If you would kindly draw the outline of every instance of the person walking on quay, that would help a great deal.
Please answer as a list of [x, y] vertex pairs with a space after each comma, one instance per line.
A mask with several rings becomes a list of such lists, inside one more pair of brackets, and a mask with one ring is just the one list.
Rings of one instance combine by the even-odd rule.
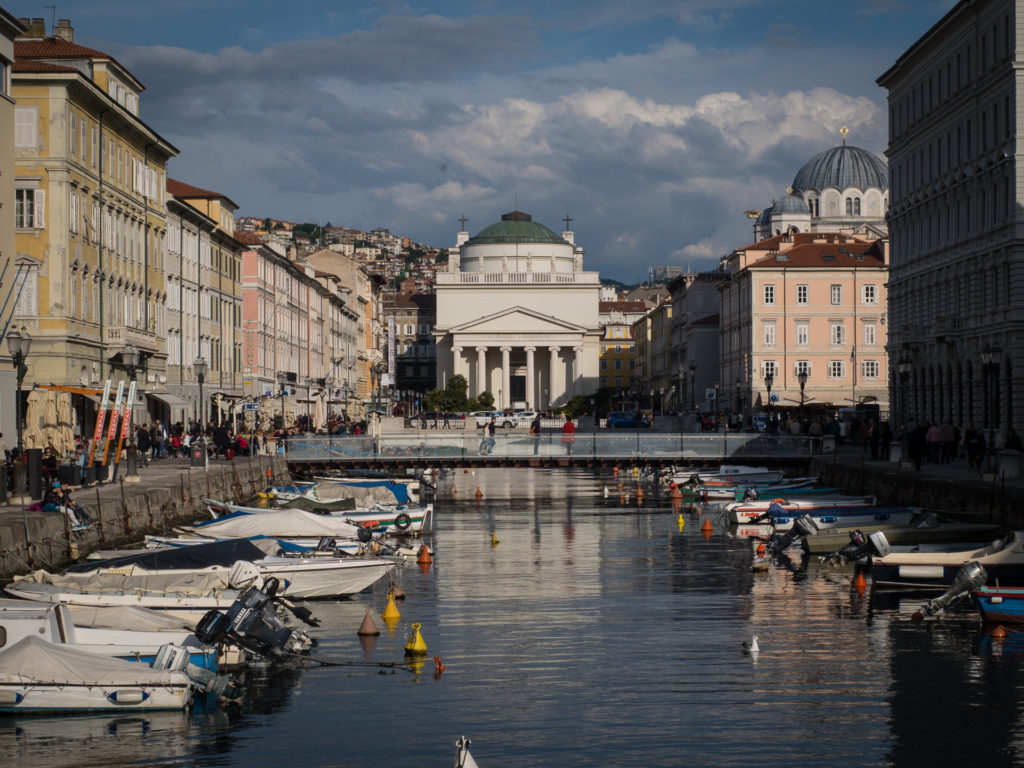
[[969, 467], [981, 472], [982, 464], [985, 451], [985, 439], [975, 427], [974, 423], [970, 422], [967, 427], [964, 437], [964, 441]]
[[443, 428], [447, 429], [450, 428], [449, 417], [450, 419], [450, 414], [447, 407], [443, 415]]
[[885, 461], [889, 461], [890, 457], [891, 444], [893, 440], [893, 433], [888, 419], [881, 422], [879, 439], [880, 455], [881, 460]]
[[933, 464], [939, 464], [941, 461], [941, 451], [943, 443], [942, 431], [938, 424], [932, 423], [929, 427], [926, 434], [926, 440], [928, 448], [929, 462]]
[[575, 426], [570, 415], [567, 414], [561, 430], [562, 432], [561, 442], [566, 446], [566, 455], [572, 455], [573, 451], [573, 445], [575, 441], [574, 432], [575, 434]]
[[439, 426], [439, 409], [435, 406], [433, 413], [433, 421], [432, 428], [436, 430]]
[[538, 455], [539, 444], [541, 431], [541, 422], [539, 413], [534, 416], [530, 426], [529, 432], [533, 439], [533, 455]]

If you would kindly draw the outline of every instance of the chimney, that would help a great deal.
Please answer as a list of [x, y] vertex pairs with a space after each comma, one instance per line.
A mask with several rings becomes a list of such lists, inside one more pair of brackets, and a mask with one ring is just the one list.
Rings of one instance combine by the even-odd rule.
[[59, 19], [54, 34], [55, 37], [70, 43], [73, 42], [73, 29], [71, 26], [69, 19]]
[[45, 36], [45, 21], [41, 18], [32, 18], [31, 20], [27, 18], [20, 18], [19, 20], [26, 29], [25, 33], [18, 39], [35, 39], [42, 40]]

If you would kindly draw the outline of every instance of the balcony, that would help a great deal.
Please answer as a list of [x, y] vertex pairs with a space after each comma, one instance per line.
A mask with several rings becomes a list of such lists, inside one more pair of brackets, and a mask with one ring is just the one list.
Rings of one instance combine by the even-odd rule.
[[159, 352], [159, 342], [156, 333], [121, 325], [107, 326], [104, 330], [104, 343], [110, 347], [118, 347], [133, 346], [143, 352], [154, 354]]

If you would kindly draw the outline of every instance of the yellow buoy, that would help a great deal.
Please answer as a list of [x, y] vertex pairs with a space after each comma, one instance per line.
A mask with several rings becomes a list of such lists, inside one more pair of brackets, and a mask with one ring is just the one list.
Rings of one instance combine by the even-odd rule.
[[397, 619], [401, 617], [401, 615], [397, 608], [394, 595], [389, 593], [387, 598], [388, 602], [386, 607], [382, 614], [383, 620]]
[[500, 543], [496, 536], [495, 532], [493, 530], [491, 533], [491, 543], [492, 547], [496, 546]]
[[417, 622], [412, 624], [412, 632], [405, 646], [405, 654], [411, 656], [427, 656], [427, 647], [420, 632], [421, 624]]
[[680, 514], [677, 519], [678, 528], [681, 532], [683, 530], [685, 525], [685, 521], [684, 516]]

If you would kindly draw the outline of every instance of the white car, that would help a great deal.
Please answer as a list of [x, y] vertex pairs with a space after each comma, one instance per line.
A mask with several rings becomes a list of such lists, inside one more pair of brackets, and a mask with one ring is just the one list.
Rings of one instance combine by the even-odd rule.
[[468, 414], [466, 418], [471, 418], [475, 420], [476, 427], [480, 428], [489, 423], [492, 417], [502, 418], [501, 414], [497, 412], [487, 411], [476, 411]]
[[503, 427], [510, 429], [518, 427], [529, 427], [532, 422], [539, 414], [534, 411], [519, 411], [510, 416], [498, 416], [498, 424]]

